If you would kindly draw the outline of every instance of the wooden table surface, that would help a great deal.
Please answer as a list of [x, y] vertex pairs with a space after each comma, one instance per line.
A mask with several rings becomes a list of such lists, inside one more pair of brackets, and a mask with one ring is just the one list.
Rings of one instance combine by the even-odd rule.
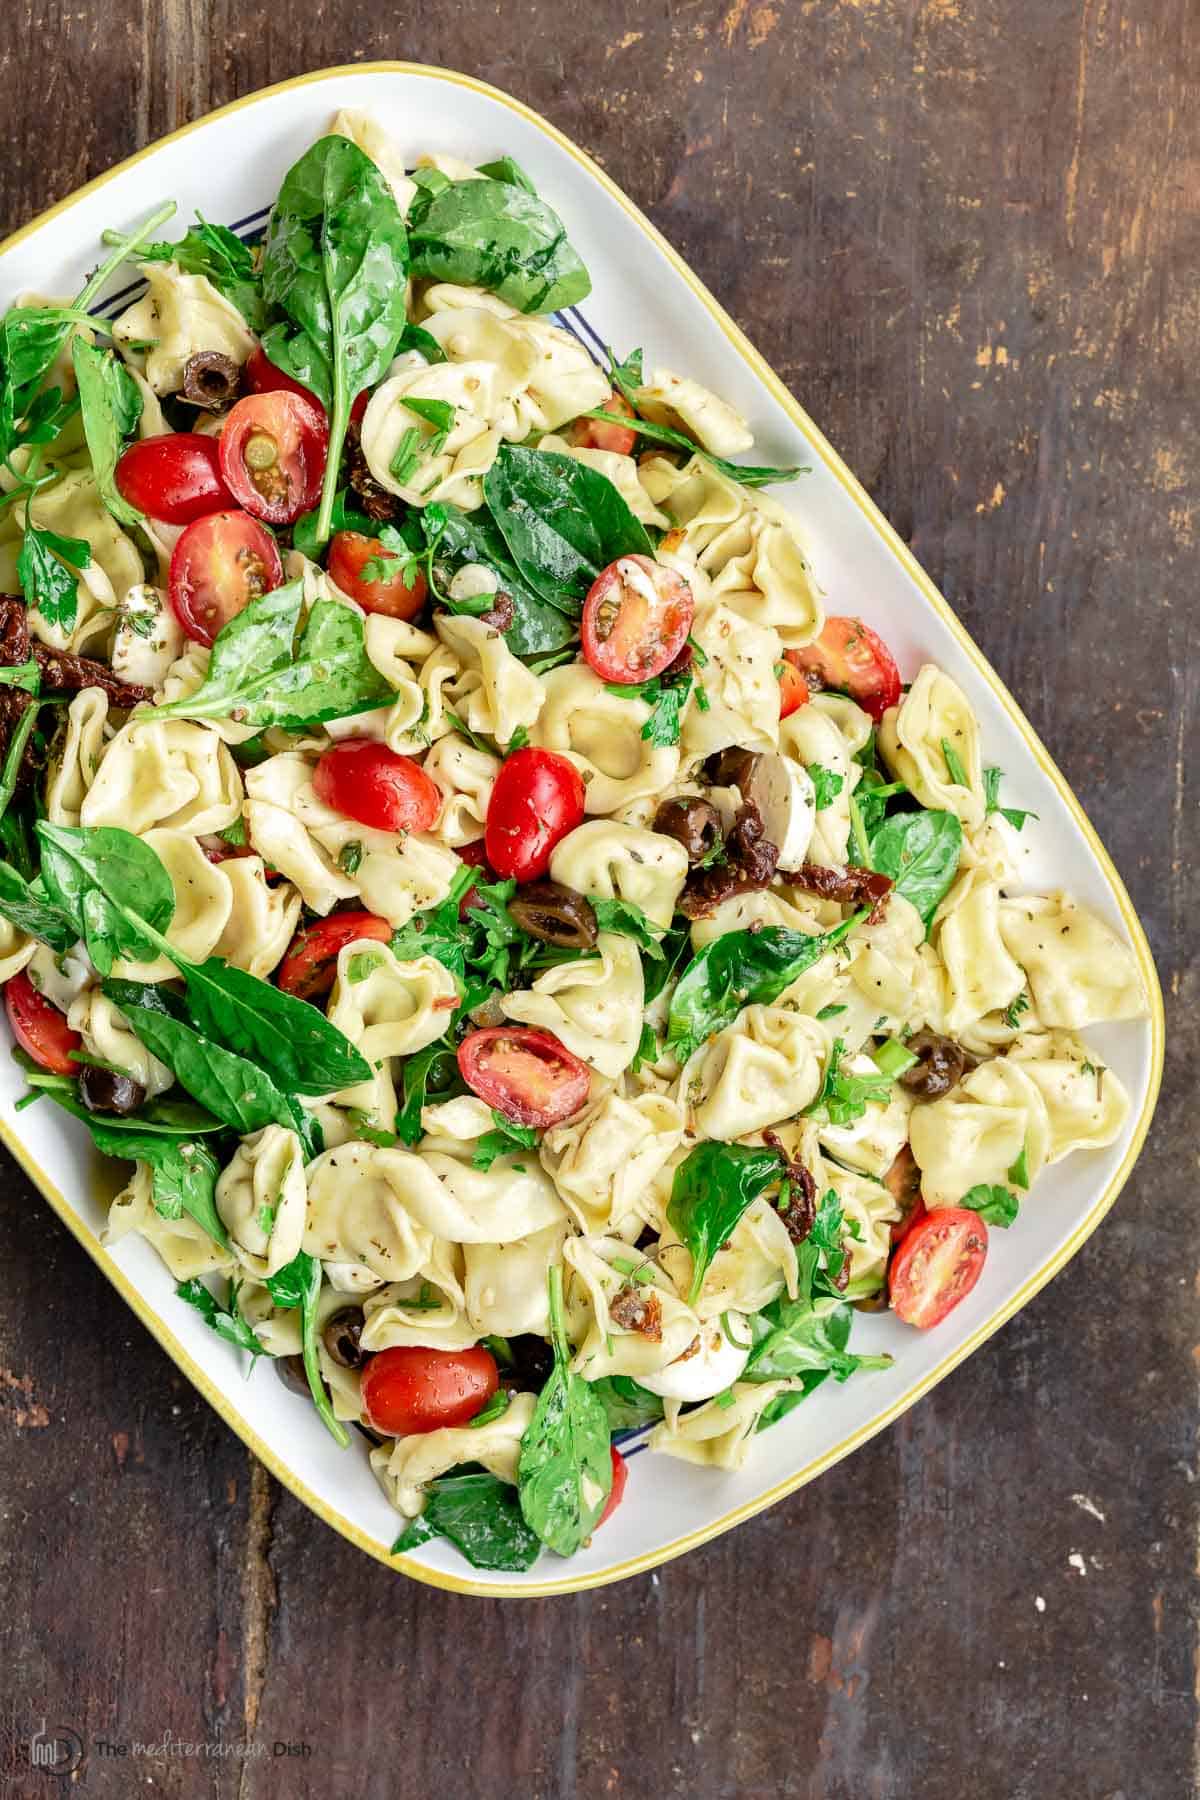
[[[509, 1604], [448, 1596], [384, 1574], [280, 1490], [188, 1386], [10, 1163], [0, 1224], [0, 1661], [8, 1792], [41, 1796], [55, 1783], [20, 1764], [37, 1723], [73, 1726], [91, 1747], [77, 1783], [94, 1795], [482, 1800], [698, 1797], [702, 1800], [1171, 1800], [1196, 1793], [1196, 1341], [1197, 833], [1186, 767], [1196, 718], [1196, 368], [1200, 360], [1200, 33], [1194, 0], [675, 0], [665, 5], [278, 0], [254, 14], [225, 0], [11, 0], [3, 47], [6, 155], [0, 160], [0, 223], [6, 231], [157, 135], [233, 97], [312, 67], [387, 57], [446, 63], [510, 89], [589, 148], [689, 258], [855, 468], [1015, 691], [1099, 827], [1149, 928], [1172, 1018], [1166, 1085], [1151, 1140], [1114, 1215], [1047, 1292], [892, 1430], [765, 1516], [659, 1572], [591, 1595]], [[253, 1751], [243, 1758], [117, 1760], [99, 1741], [172, 1739]]]

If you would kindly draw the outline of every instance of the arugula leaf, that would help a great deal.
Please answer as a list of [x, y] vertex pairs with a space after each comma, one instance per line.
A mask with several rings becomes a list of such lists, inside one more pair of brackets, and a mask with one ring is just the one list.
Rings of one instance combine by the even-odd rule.
[[609, 372], [613, 385], [636, 413], [636, 392], [644, 383], [643, 365], [644, 361], [643, 351], [640, 347], [633, 350], [623, 361], [618, 359], [611, 347], [605, 346], [610, 366]]
[[408, 1522], [392, 1547], [392, 1555], [404, 1554], [437, 1537], [447, 1537], [474, 1568], [487, 1570], [524, 1571], [532, 1566], [541, 1550], [541, 1541], [525, 1522], [515, 1487], [488, 1472], [445, 1475], [427, 1484], [426, 1510]]
[[786, 1415], [830, 1375], [842, 1383], [857, 1371], [890, 1368], [893, 1359], [887, 1355], [858, 1355], [847, 1350], [853, 1316], [849, 1306], [827, 1300], [815, 1304], [805, 1295], [792, 1302], [784, 1294], [749, 1320], [756, 1344], [739, 1379], [755, 1383], [784, 1379], [801, 1381], [801, 1389], [779, 1396], [761, 1415], [758, 1430], [764, 1430]]
[[178, 243], [160, 241], [144, 245], [138, 254], [141, 261], [175, 261], [184, 273], [205, 276], [219, 292], [236, 306], [253, 332], [262, 334], [268, 317], [252, 249], [225, 226], [207, 221], [198, 212], [195, 224]]
[[20, 930], [46, 944], [61, 955], [77, 941], [79, 932], [66, 913], [39, 891], [40, 884], [31, 884], [11, 864], [0, 862], [0, 914]]
[[999, 802], [999, 785], [1004, 773], [997, 767], [989, 767], [983, 771], [985, 802], [985, 816], [998, 812], [1015, 830], [1020, 831], [1029, 818], [1039, 818], [1037, 814], [1027, 810], [1002, 807]]
[[843, 776], [819, 764], [813, 763], [807, 766], [807, 772], [813, 783], [815, 798], [815, 810], [819, 811], [827, 809], [841, 793], [844, 785]]
[[329, 446], [315, 538], [322, 546], [328, 539], [350, 409], [359, 392], [383, 379], [405, 328], [409, 250], [405, 224], [388, 183], [374, 164], [350, 139], [332, 134], [317, 141], [286, 174], [267, 226], [263, 262], [263, 292], [267, 304], [286, 315], [263, 334], [263, 347], [270, 360], [317, 395], [329, 415]]
[[604, 1406], [587, 1382], [569, 1369], [570, 1353], [565, 1330], [561, 1267], [553, 1265], [548, 1274], [550, 1332], [555, 1365], [538, 1398], [536, 1409], [522, 1440], [518, 1463], [518, 1492], [521, 1511], [530, 1530], [561, 1556], [571, 1556], [586, 1540], [600, 1518], [612, 1486], [610, 1435]]
[[987, 1225], [1008, 1228], [1015, 1222], [1019, 1212], [1019, 1198], [1008, 1189], [1000, 1185], [979, 1184], [972, 1188], [957, 1203], [960, 1207], [977, 1212]]
[[844, 1041], [837, 1037], [833, 1042], [819, 1093], [812, 1103], [804, 1109], [805, 1115], [816, 1115], [836, 1126], [846, 1126], [863, 1117], [869, 1103], [887, 1104], [892, 1096], [893, 1082], [886, 1074], [851, 1074], [843, 1071], [842, 1064], [846, 1049]]
[[135, 431], [143, 409], [143, 398], [131, 373], [113, 351], [101, 351], [78, 334], [71, 340], [72, 361], [77, 383], [85, 437], [100, 497], [110, 514], [124, 525], [142, 525], [145, 515], [122, 496], [116, 484], [115, 471], [126, 439]]
[[408, 229], [413, 258], [412, 275], [488, 289], [523, 313], [550, 313], [578, 303], [591, 292], [591, 281], [558, 216], [535, 193], [506, 176], [500, 179], [482, 178], [447, 184], [419, 183], [422, 189], [408, 210]]
[[770, 1004], [797, 978], [840, 942], [868, 916], [862, 909], [827, 933], [813, 936], [781, 927], [766, 927], [757, 933], [748, 931], [728, 932], [708, 945], [686, 967], [669, 1004], [668, 1045], [683, 1063], [707, 1038], [733, 1020], [746, 1004]]
[[536, 1129], [511, 1122], [493, 1107], [492, 1114], [495, 1128], [479, 1138], [472, 1160], [472, 1167], [487, 1172], [499, 1156], [510, 1154], [514, 1147], [533, 1148], [538, 1144], [538, 1134]]
[[330, 1434], [342, 1449], [349, 1445], [349, 1436], [341, 1422], [335, 1418], [321, 1373], [317, 1350], [316, 1313], [322, 1282], [322, 1269], [319, 1261], [301, 1250], [292, 1261], [274, 1274], [266, 1277], [265, 1283], [276, 1306], [286, 1310], [300, 1308], [302, 1355], [311, 1395], [318, 1412]]
[[404, 1059], [402, 1074], [402, 1105], [395, 1119], [396, 1135], [408, 1146], [416, 1145], [423, 1133], [420, 1117], [421, 1109], [433, 1099], [447, 1098], [456, 1091], [466, 1091], [459, 1078], [455, 1052], [443, 1038]]
[[588, 590], [602, 569], [620, 557], [635, 553], [653, 556], [653, 547], [644, 526], [636, 519], [614, 485], [596, 471], [566, 455], [504, 444], [484, 479], [484, 496], [516, 568], [538, 595], [572, 617], [579, 615]]
[[320, 599], [312, 606], [293, 660], [292, 644], [302, 605], [303, 583], [296, 581], [259, 597], [227, 623], [217, 636], [204, 681], [194, 694], [153, 708], [153, 718], [231, 718], [261, 730], [273, 725], [296, 731], [310, 724], [390, 705], [395, 695], [366, 654], [362, 614], [338, 601]]
[[665, 958], [662, 943], [664, 932], [663, 928], [651, 922], [641, 908], [630, 902], [618, 899], [590, 898], [598, 930], [632, 937], [642, 952], [657, 960]]
[[707, 710], [707, 697], [689, 668], [680, 676], [669, 678], [658, 676], [638, 684], [605, 683], [607, 691], [625, 698], [638, 698], [651, 707], [651, 712], [640, 732], [642, 739], [660, 747], [672, 747], [680, 741], [683, 710], [695, 686], [701, 710]]
[[69, 633], [75, 626], [78, 608], [78, 573], [91, 565], [91, 550], [86, 540], [67, 537], [27, 522], [17, 559], [16, 570], [27, 606], [40, 612], [48, 624]]
[[536, 189], [531, 179], [515, 159], [506, 154], [497, 160], [477, 166], [479, 174], [497, 181], [507, 182], [523, 189], [529, 194], [536, 194]]
[[770, 1149], [707, 1141], [697, 1144], [676, 1170], [665, 1215], [692, 1257], [693, 1274], [686, 1303], [694, 1307], [713, 1257], [731, 1234], [746, 1211], [770, 1185], [780, 1182], [785, 1169], [780, 1153]]
[[201, 1313], [207, 1325], [227, 1342], [256, 1358], [266, 1353], [251, 1327], [238, 1311], [235, 1292], [231, 1291], [228, 1307], [222, 1308], [210, 1290], [197, 1277], [177, 1284], [176, 1295]]
[[915, 906], [928, 928], [937, 909], [956, 876], [962, 847], [962, 826], [955, 813], [925, 810], [888, 816], [869, 842], [874, 869], [894, 879], [895, 890]]
[[630, 1431], [655, 1423], [663, 1417], [663, 1404], [661, 1398], [643, 1387], [632, 1378], [621, 1376], [600, 1377], [589, 1384], [593, 1393], [603, 1405], [611, 1432]]
[[[686, 434], [673, 428], [611, 412], [602, 407], [590, 411], [580, 416], [619, 425], [655, 442], [700, 457], [726, 478], [749, 488], [757, 488], [772, 484], [790, 481], [802, 474], [811, 472], [809, 466], [779, 467], [740, 465], [712, 453]], [[626, 392], [624, 397], [636, 406], [636, 399]]]

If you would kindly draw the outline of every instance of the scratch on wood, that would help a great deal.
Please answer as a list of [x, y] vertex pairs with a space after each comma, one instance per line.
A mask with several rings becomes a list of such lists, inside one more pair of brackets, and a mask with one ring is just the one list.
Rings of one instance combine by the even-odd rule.
[[1084, 0], [1081, 24], [1076, 83], [1076, 100], [1071, 152], [1064, 179], [1066, 233], [1068, 246], [1073, 249], [1075, 245], [1075, 227], [1087, 86], [1088, 46], [1093, 0]]
[[50, 1415], [45, 1405], [34, 1399], [33, 1380], [29, 1373], [19, 1376], [6, 1368], [0, 1368], [0, 1418], [6, 1419], [20, 1429], [44, 1429], [50, 1424]]
[[[264, 1466], [251, 1456], [247, 1540], [242, 1582], [243, 1749], [247, 1750], [254, 1737], [268, 1671], [270, 1623], [277, 1604], [277, 1592], [268, 1561], [272, 1537], [273, 1495], [270, 1476]], [[253, 1762], [245, 1755], [238, 1790], [238, 1800], [248, 1800], [247, 1779]]]
[[726, 47], [731, 47], [735, 36], [744, 18], [749, 6], [749, 0], [734, 0], [723, 18], [721, 30]]

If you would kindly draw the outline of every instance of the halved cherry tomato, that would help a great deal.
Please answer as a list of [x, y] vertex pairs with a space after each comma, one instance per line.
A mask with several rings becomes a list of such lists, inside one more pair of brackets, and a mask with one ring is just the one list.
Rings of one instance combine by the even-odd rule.
[[328, 569], [330, 577], [337, 587], [366, 611], [405, 620], [413, 619], [424, 605], [427, 589], [426, 578], [420, 570], [415, 571], [410, 585], [400, 573], [387, 579], [363, 578], [362, 569], [374, 559], [399, 564], [399, 558], [383, 548], [378, 541], [358, 532], [342, 531], [334, 536], [329, 547]]
[[780, 720], [787, 718], [809, 700], [810, 691], [804, 676], [796, 666], [786, 659], [779, 665], [780, 708]]
[[[631, 454], [637, 441], [637, 433], [631, 429], [604, 420], [578, 418], [570, 428], [569, 439], [574, 447], [595, 449], [623, 455]], [[603, 404], [603, 411], [631, 418], [635, 417], [634, 410], [624, 396], [614, 391]]]
[[72, 1059], [69, 1052], [83, 1049], [82, 1037], [68, 1025], [66, 1016], [35, 988], [27, 973], [23, 969], [10, 978], [4, 988], [4, 1000], [9, 1023], [18, 1046], [42, 1068], [55, 1074], [72, 1076], [79, 1074], [81, 1065]]
[[290, 524], [315, 505], [320, 495], [328, 451], [328, 424], [321, 408], [311, 398], [279, 391], [249, 396], [237, 402], [225, 419], [219, 441], [221, 477], [238, 502], [255, 517], [276, 525]]
[[691, 627], [695, 606], [690, 586], [676, 572], [644, 555], [635, 554], [621, 558], [604, 569], [591, 587], [584, 604], [581, 624], [582, 648], [587, 662], [605, 681], [626, 684], [640, 683], [662, 672], [680, 653]]
[[623, 1499], [628, 1477], [628, 1464], [615, 1445], [610, 1445], [610, 1450], [612, 1469], [612, 1483], [609, 1495], [595, 1528], [599, 1529], [611, 1516]]
[[813, 644], [786, 652], [786, 658], [800, 670], [815, 672], [823, 686], [845, 690], [877, 723], [888, 708], [899, 701], [901, 693], [900, 675], [891, 652], [875, 632], [857, 617], [835, 615], [827, 618], [821, 634]]
[[282, 584], [283, 572], [279, 550], [271, 534], [246, 512], [234, 510], [207, 514], [186, 527], [176, 544], [170, 563], [169, 592], [172, 608], [188, 636], [210, 647], [222, 627], [258, 597]]
[[[484, 840], [481, 838], [468, 844], [456, 847], [456, 852], [460, 859], [469, 866], [481, 869], [492, 879], [492, 873], [488, 868]], [[459, 919], [463, 920], [472, 906], [476, 903], [476, 890], [473, 886], [464, 893], [459, 905]]]
[[124, 499], [152, 518], [172, 525], [186, 525], [207, 514], [236, 504], [220, 475], [218, 441], [212, 437], [195, 432], [177, 432], [133, 442], [120, 457], [115, 470], [116, 484]]
[[903, 1321], [925, 1330], [938, 1324], [970, 1293], [982, 1272], [988, 1249], [988, 1227], [978, 1214], [965, 1208], [943, 1207], [927, 1213], [907, 1231], [892, 1259], [888, 1276], [891, 1307]]
[[587, 1066], [549, 1032], [529, 1027], [499, 1026], [470, 1031], [460, 1044], [456, 1056], [462, 1078], [473, 1092], [514, 1123], [544, 1129], [572, 1117], [587, 1101], [591, 1077]]
[[348, 739], [321, 755], [312, 777], [314, 791], [325, 804], [367, 826], [389, 832], [426, 831], [434, 824], [443, 800], [437, 785], [414, 760], [394, 752], [379, 741]]
[[369, 1424], [378, 1432], [394, 1437], [464, 1426], [481, 1411], [500, 1385], [496, 1359], [481, 1345], [456, 1352], [397, 1345], [369, 1357], [360, 1382], [363, 1410]]
[[[245, 382], [254, 393], [283, 392], [297, 394], [320, 407], [322, 403], [310, 390], [280, 369], [269, 360], [264, 349], [259, 344], [251, 354], [244, 366]], [[351, 408], [350, 417], [352, 423], [360, 423], [370, 397], [367, 390], [358, 395]]]
[[278, 969], [276, 979], [281, 990], [310, 1001], [328, 992], [335, 979], [337, 956], [346, 945], [364, 939], [387, 942], [393, 933], [386, 919], [365, 911], [345, 911], [332, 914], [296, 934]]
[[585, 794], [582, 778], [573, 764], [564, 756], [543, 749], [528, 747], [516, 751], [504, 761], [493, 787], [485, 822], [485, 847], [488, 862], [500, 878], [531, 881], [545, 874], [555, 845], [583, 821]]

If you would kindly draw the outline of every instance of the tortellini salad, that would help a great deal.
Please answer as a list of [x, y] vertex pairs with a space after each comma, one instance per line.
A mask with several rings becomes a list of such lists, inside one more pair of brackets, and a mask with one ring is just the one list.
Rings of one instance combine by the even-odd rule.
[[[967, 694], [938, 666], [904, 671], [865, 622], [826, 613], [796, 518], [772, 495], [799, 471], [750, 465], [747, 421], [695, 379], [632, 354], [600, 364], [562, 318], [590, 282], [561, 222], [509, 156], [477, 168], [403, 144], [381, 121], [342, 111], [285, 179], [261, 242], [200, 220], [177, 241], [156, 237], [166, 213], [123, 233], [82, 293], [68, 301], [23, 296], [5, 317], [0, 612], [0, 978], [29, 1096], [68, 1111], [133, 1172], [108, 1212], [106, 1242], [140, 1233], [214, 1332], [300, 1390], [341, 1446], [359, 1436], [400, 1520], [397, 1551], [444, 1536], [476, 1567], [514, 1569], [585, 1545], [621, 1499], [627, 1470], [617, 1442], [647, 1427], [652, 1450], [720, 1471], [741, 1467], [757, 1438], [827, 1379], [876, 1379], [888, 1360], [849, 1347], [855, 1308], [889, 1306], [913, 1328], [932, 1327], [985, 1275], [989, 1232], [1054, 1199], [1044, 1168], [1115, 1140], [1129, 1100], [1083, 1033], [1146, 1011], [1135, 955], [1107, 922], [1063, 893], [1022, 894], [1016, 868], [1025, 816], [1002, 791]], [[107, 324], [87, 310], [120, 263], [145, 277], [145, 294]]]

